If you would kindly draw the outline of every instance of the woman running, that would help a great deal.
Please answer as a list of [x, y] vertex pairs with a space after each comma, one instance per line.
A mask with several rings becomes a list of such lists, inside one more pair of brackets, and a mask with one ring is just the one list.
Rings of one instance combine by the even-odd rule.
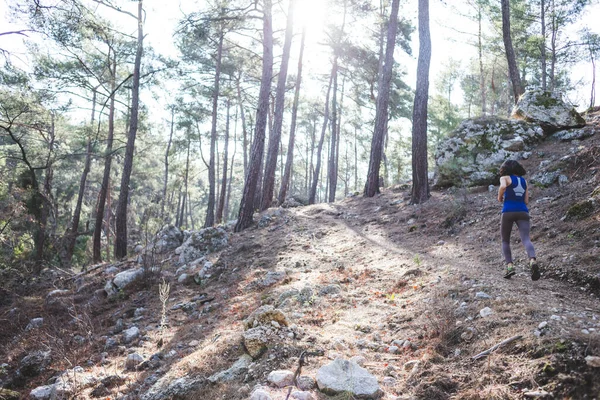
[[516, 160], [506, 160], [500, 168], [500, 187], [498, 193], [498, 201], [503, 203], [501, 222], [502, 251], [506, 262], [507, 268], [504, 278], [510, 279], [516, 272], [514, 267], [510, 245], [510, 238], [513, 224], [516, 223], [523, 244], [529, 257], [529, 263], [531, 274], [531, 279], [535, 281], [540, 278], [540, 271], [536, 259], [534, 247], [529, 237], [530, 229], [530, 218], [527, 206], [529, 199], [529, 195], [526, 181], [523, 177], [526, 173], [525, 169]]

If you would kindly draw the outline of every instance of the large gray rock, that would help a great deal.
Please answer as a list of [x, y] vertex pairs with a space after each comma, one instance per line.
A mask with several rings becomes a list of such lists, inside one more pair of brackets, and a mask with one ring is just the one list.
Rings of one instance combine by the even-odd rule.
[[19, 368], [19, 372], [23, 377], [29, 378], [37, 376], [44, 371], [46, 367], [50, 364], [51, 360], [51, 352], [36, 351], [26, 356], [20, 361]]
[[378, 399], [383, 395], [376, 378], [365, 369], [354, 362], [338, 358], [331, 363], [320, 368], [317, 372], [316, 379], [319, 390], [328, 395], [336, 395], [342, 393], [347, 393], [357, 399]]
[[525, 121], [539, 124], [547, 134], [566, 129], [583, 127], [586, 123], [583, 117], [575, 110], [573, 106], [566, 104], [558, 93], [540, 90], [532, 90], [526, 92], [522, 95], [512, 111], [512, 118], [521, 119]]
[[132, 269], [121, 272], [116, 275], [111, 283], [119, 290], [123, 289], [131, 284], [136, 281], [142, 278], [144, 272], [142, 268]]
[[32, 390], [29, 395], [31, 399], [41, 400], [45, 400], [50, 399], [54, 391], [54, 385], [46, 385], [48, 386], [43, 386], [37, 387]]
[[249, 355], [243, 354], [229, 369], [216, 373], [208, 378], [211, 383], [224, 382], [232, 381], [240, 377], [248, 371], [248, 368], [252, 362], [252, 358]]
[[171, 224], [163, 226], [157, 234], [155, 238], [154, 245], [154, 251], [159, 254], [165, 253], [171, 250], [175, 249], [181, 245], [183, 241], [183, 234], [180, 229], [175, 226]]
[[287, 370], [276, 370], [268, 374], [267, 381], [275, 387], [282, 388], [288, 386], [293, 385], [294, 372]]
[[176, 249], [176, 254], [179, 254], [179, 262], [182, 264], [193, 261], [205, 255], [222, 249], [228, 245], [228, 235], [225, 229], [221, 227], [209, 227], [195, 232], [191, 232], [182, 245]]
[[201, 387], [206, 384], [206, 380], [201, 377], [186, 376], [181, 378], [175, 379], [167, 374], [158, 380], [147, 392], [140, 396], [140, 400], [160, 400], [183, 397], [198, 390]]
[[508, 120], [495, 117], [484, 117], [463, 121], [438, 147], [435, 157], [434, 185], [438, 187], [445, 187], [457, 185], [473, 186], [495, 184], [497, 183], [499, 167], [507, 158], [522, 159], [531, 145], [536, 143], [543, 139], [544, 133], [539, 125], [517, 120]]

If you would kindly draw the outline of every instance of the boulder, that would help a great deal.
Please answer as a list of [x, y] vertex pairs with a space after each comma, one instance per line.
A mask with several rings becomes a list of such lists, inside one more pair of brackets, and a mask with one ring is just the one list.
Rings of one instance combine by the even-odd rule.
[[46, 367], [50, 364], [51, 360], [51, 352], [37, 351], [24, 357], [20, 362], [19, 368], [19, 372], [23, 377], [29, 378], [37, 376], [44, 371]]
[[250, 400], [272, 400], [272, 398], [268, 392], [261, 388], [257, 388], [252, 394], [250, 397]]
[[518, 160], [523, 159], [532, 144], [539, 142], [544, 136], [542, 129], [539, 125], [517, 120], [508, 120], [495, 117], [482, 117], [463, 121], [438, 147], [435, 156], [435, 168], [433, 182], [434, 186], [443, 187], [458, 185], [473, 186], [497, 184], [499, 167], [506, 159], [510, 158]]
[[45, 400], [50, 399], [54, 391], [54, 385], [45, 385], [47, 386], [42, 386], [34, 388], [30, 393], [30, 395], [29, 395], [31, 399], [41, 400]]
[[181, 245], [183, 241], [183, 234], [180, 229], [175, 226], [171, 224], [163, 226], [161, 230], [157, 233], [154, 242], [154, 249], [156, 253], [161, 254], [165, 253], [169, 251], [173, 250]]
[[288, 322], [286, 316], [281, 310], [277, 309], [270, 305], [266, 305], [260, 307], [248, 316], [244, 322], [245, 329], [247, 329], [263, 325], [272, 325], [272, 321], [276, 321], [280, 326], [288, 326]]
[[359, 399], [378, 399], [383, 395], [376, 378], [365, 369], [354, 362], [339, 358], [320, 368], [317, 372], [316, 379], [319, 390], [328, 395], [335, 395], [343, 393], [347, 393], [351, 397]]
[[184, 264], [190, 262], [202, 257], [207, 254], [223, 249], [228, 243], [228, 235], [226, 231], [223, 227], [209, 227], [195, 232], [191, 232], [185, 241], [176, 250], [176, 254], [179, 254], [179, 263]]
[[140, 354], [136, 353], [132, 353], [127, 356], [126, 361], [126, 368], [129, 370], [136, 370], [136, 369], [144, 360], [144, 359]]
[[539, 124], [547, 135], [557, 131], [566, 129], [582, 127], [586, 125], [586, 121], [574, 108], [563, 101], [559, 93], [540, 90], [533, 90], [525, 92], [520, 98], [518, 102], [513, 109], [511, 117], [517, 119], [521, 119], [528, 122]]
[[248, 368], [252, 362], [252, 358], [248, 355], [244, 354], [228, 369], [214, 374], [207, 379], [212, 383], [232, 381], [239, 377], [240, 377], [248, 371]]
[[175, 398], [182, 398], [200, 389], [206, 382], [205, 378], [199, 377], [187, 376], [176, 379], [167, 374], [155, 382], [150, 389], [139, 397], [142, 400], [161, 400]]
[[130, 343], [136, 339], [140, 336], [140, 329], [134, 326], [128, 329], [123, 332], [122, 342], [126, 344]]
[[251, 328], [244, 332], [243, 337], [243, 343], [245, 348], [249, 355], [253, 358], [258, 358], [266, 350], [268, 341], [264, 329], [260, 327], [256, 328]]
[[132, 269], [121, 272], [116, 275], [113, 280], [112, 283], [119, 291], [130, 285], [134, 282], [142, 278], [144, 272], [142, 268]]

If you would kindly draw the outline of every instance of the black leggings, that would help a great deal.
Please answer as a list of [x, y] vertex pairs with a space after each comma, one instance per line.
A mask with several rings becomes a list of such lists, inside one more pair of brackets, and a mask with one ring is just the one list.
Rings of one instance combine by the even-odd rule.
[[530, 215], [526, 212], [507, 212], [502, 213], [501, 224], [502, 250], [506, 263], [513, 263], [510, 245], [510, 239], [513, 223], [516, 223], [518, 228], [521, 240], [528, 254], [529, 258], [535, 258], [535, 251], [529, 236], [530, 230]]

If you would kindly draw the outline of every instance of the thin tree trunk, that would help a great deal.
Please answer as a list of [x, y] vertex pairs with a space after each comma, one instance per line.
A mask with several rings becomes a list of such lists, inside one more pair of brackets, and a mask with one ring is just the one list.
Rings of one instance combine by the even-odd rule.
[[354, 189], [357, 193], [359, 191], [358, 186], [358, 152], [357, 143], [358, 141], [357, 136], [357, 132], [358, 128], [355, 124], [354, 129]]
[[367, 181], [365, 188], [364, 195], [368, 197], [372, 197], [379, 192], [379, 173], [383, 150], [383, 144], [387, 124], [390, 89], [394, 61], [393, 56], [395, 45], [398, 21], [399, 0], [393, 0], [387, 35], [385, 58], [382, 74], [379, 78], [376, 110], [375, 127], [371, 144], [371, 150]]
[[190, 157], [190, 153], [191, 141], [190, 132], [188, 132], [188, 141], [187, 148], [186, 163], [184, 181], [184, 205], [182, 208], [182, 219], [184, 226], [189, 229], [188, 222], [188, 217], [189, 213], [186, 213], [187, 209], [186, 208], [186, 201], [189, 205], [189, 175]]
[[329, 153], [328, 166], [326, 196], [327, 202], [335, 202], [335, 195], [337, 184], [337, 169], [335, 157], [337, 138], [337, 90], [338, 84], [337, 80], [338, 70], [338, 62], [337, 49], [335, 53], [332, 70], [333, 84], [332, 102], [331, 111], [332, 115], [331, 120], [331, 134], [328, 152]]
[[[44, 255], [44, 250], [46, 238], [48, 220], [50, 215], [50, 211], [52, 207], [52, 196], [51, 192], [53, 180], [53, 152], [55, 141], [55, 118], [53, 113], [51, 113], [51, 124], [49, 132], [48, 149], [48, 155], [46, 163], [45, 176], [43, 188], [43, 193], [39, 196], [41, 209], [40, 211], [39, 226], [37, 233], [37, 240], [35, 240], [35, 251], [36, 271], [37, 275], [41, 272]], [[37, 185], [36, 179], [31, 183]], [[39, 190], [36, 185], [35, 190]]]
[[318, 145], [317, 149], [316, 164], [313, 175], [313, 178], [309, 195], [309, 204], [315, 204], [318, 183], [320, 175], [321, 165], [321, 161], [322, 149], [329, 121], [329, 107], [330, 93], [332, 88], [333, 80], [333, 75], [331, 73], [328, 88], [325, 103], [325, 107], [322, 127], [321, 134]]
[[[482, 7], [481, 3], [478, 3], [478, 49], [479, 61], [480, 83], [480, 89], [482, 105], [482, 115], [486, 116], [487, 112], [487, 100], [485, 82], [485, 75], [483, 61], [483, 56], [482, 33]], [[470, 113], [470, 107], [469, 109], [469, 115]]]
[[412, 141], [412, 170], [413, 184], [412, 189], [411, 204], [420, 204], [428, 200], [429, 195], [428, 174], [427, 145], [427, 117], [429, 78], [429, 71], [431, 55], [431, 45], [429, 25], [429, 0], [419, 0], [418, 20], [419, 22], [419, 51], [417, 71], [417, 81], [413, 112]]
[[226, 195], [227, 191], [228, 165], [228, 149], [229, 137], [230, 115], [230, 100], [228, 97], [227, 102], [227, 110], [226, 123], [224, 143], [223, 156], [222, 180], [221, 185], [220, 196], [218, 205], [217, 210], [216, 220], [217, 224], [223, 223], [223, 216], [224, 212]]
[[269, 104], [269, 98], [272, 75], [273, 51], [273, 38], [271, 10], [272, 6], [272, 0], [264, 0], [263, 35], [263, 61], [261, 83], [259, 94], [255, 131], [250, 162], [239, 210], [238, 219], [234, 231], [238, 232], [248, 227], [252, 224], [253, 218], [256, 189], [259, 183], [259, 176], [261, 168], [264, 150], [264, 145]]
[[120, 188], [116, 219], [115, 257], [119, 259], [127, 257], [127, 210], [129, 199], [129, 185], [132, 171], [136, 136], [138, 127], [139, 95], [141, 62], [143, 51], [143, 10], [142, 6], [143, 0], [138, 0], [138, 31], [137, 46], [132, 85], [132, 96], [130, 125], [125, 154], [123, 171]]
[[269, 140], [264, 176], [263, 188], [262, 189], [261, 210], [265, 210], [272, 205], [275, 185], [275, 175], [277, 164], [278, 152], [281, 141], [284, 107], [285, 109], [285, 92], [291, 46], [293, 34], [293, 25], [294, 9], [296, 0], [289, 0], [286, 27], [282, 57], [276, 91], [275, 105], [273, 126]]
[[540, 45], [540, 50], [542, 81], [542, 90], [546, 91], [547, 87], [547, 77], [546, 62], [547, 64], [546, 55], [546, 24], [545, 20], [546, 14], [545, 0], [541, 0], [541, 7], [540, 11], [541, 23], [541, 37], [542, 41]]
[[298, 63], [298, 70], [295, 85], [294, 102], [293, 100], [291, 123], [287, 154], [285, 168], [278, 197], [278, 203], [281, 204], [285, 201], [290, 182], [293, 163], [293, 159], [295, 142], [295, 136], [300, 89], [302, 80], [302, 67], [306, 33], [306, 26], [303, 26]]
[[596, 65], [594, 55], [590, 48], [590, 55], [592, 67], [592, 80], [591, 84], [590, 105], [590, 109], [594, 107], [595, 103], [595, 91], [596, 71]]
[[209, 227], [213, 226], [215, 222], [215, 209], [216, 172], [215, 169], [216, 159], [215, 150], [217, 138], [217, 114], [220, 80], [222, 53], [223, 49], [224, 33], [220, 32], [217, 54], [215, 75], [213, 91], [212, 108], [211, 142], [210, 145], [210, 155], [208, 172], [209, 178], [209, 191], [206, 217], [204, 226]]
[[237, 151], [237, 139], [238, 141], [237, 132], [237, 124], [238, 120], [237, 115], [237, 110], [236, 112], [235, 122], [234, 129], [234, 151], [232, 156], [230, 165], [231, 165], [228, 181], [227, 193], [225, 202], [224, 211], [223, 213], [225, 222], [229, 220], [230, 199], [231, 195], [232, 187], [234, 164]]
[[70, 229], [67, 235], [66, 262], [70, 264], [74, 251], [78, 235], [80, 217], [87, 179], [90, 169], [91, 161], [92, 133], [94, 129], [95, 121], [95, 113], [97, 93], [94, 87], [93, 93], [92, 104], [91, 127], [89, 131], [86, 146], [86, 157], [83, 171], [80, 179], [80, 183], [76, 205], [74, 212]]
[[551, 56], [550, 77], [549, 75], [550, 83], [550, 90], [554, 91], [556, 86], [555, 77], [555, 70], [557, 55], [557, 45], [556, 45], [558, 30], [558, 25], [556, 19], [556, 14], [554, 0], [551, 0], [551, 6], [552, 10], [551, 17], [551, 24], [552, 28], [551, 39]]
[[248, 140], [247, 127], [245, 117], [245, 112], [243, 106], [241, 93], [240, 82], [240, 78], [238, 78], [236, 82], [237, 90], [237, 94], [241, 119], [243, 136], [243, 166], [244, 178], [247, 174], [248, 144]]
[[102, 184], [100, 190], [96, 213], [96, 220], [94, 228], [93, 241], [93, 259], [94, 263], [98, 263], [102, 261], [101, 250], [101, 237], [105, 211], [105, 204], [106, 204], [110, 181], [110, 176], [112, 157], [112, 150], [114, 135], [115, 103], [116, 77], [116, 51], [113, 55], [111, 77], [111, 90], [108, 121], [108, 130], [106, 146], [104, 157], [105, 161]]
[[523, 92], [523, 90], [517, 65], [511, 36], [510, 19], [510, 9], [509, 0], [501, 0], [502, 16], [502, 28], [504, 44], [508, 65], [510, 78], [513, 90], [514, 102], [517, 103], [520, 96]]
[[165, 151], [165, 157], [164, 155], [165, 164], [165, 168], [163, 190], [163, 195], [161, 201], [161, 214], [160, 219], [164, 224], [165, 220], [164, 213], [167, 194], [168, 179], [169, 171], [169, 157], [170, 149], [172, 144], [172, 140], [174, 132], [174, 120], [175, 108], [176, 107], [172, 106], [171, 111], [171, 115], [170, 134], [167, 147]]

